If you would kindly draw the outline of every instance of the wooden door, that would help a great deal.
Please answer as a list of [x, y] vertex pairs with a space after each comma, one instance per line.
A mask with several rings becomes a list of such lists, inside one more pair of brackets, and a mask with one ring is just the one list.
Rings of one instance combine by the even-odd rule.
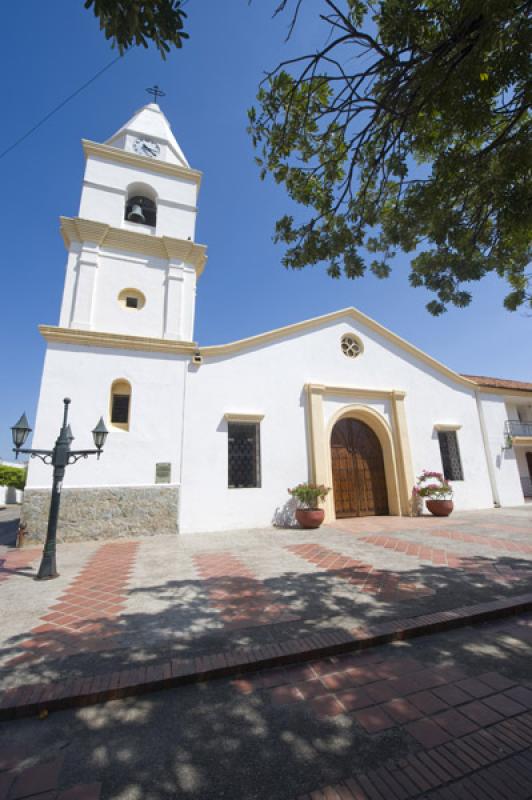
[[331, 439], [331, 447], [333, 482], [336, 516], [343, 517], [378, 515], [388, 514], [387, 493], [382, 449], [378, 438], [368, 425], [355, 419], [345, 418], [336, 423], [333, 429]]

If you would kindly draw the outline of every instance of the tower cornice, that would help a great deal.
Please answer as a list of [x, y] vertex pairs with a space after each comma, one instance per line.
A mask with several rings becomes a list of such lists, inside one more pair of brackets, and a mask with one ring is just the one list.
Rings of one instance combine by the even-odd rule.
[[199, 187], [201, 184], [202, 172], [194, 169], [159, 160], [107, 145], [98, 143], [83, 139], [82, 142], [83, 149], [86, 157], [91, 156], [105, 160], [122, 163], [152, 172], [156, 172], [175, 177], [192, 181]]
[[50, 343], [83, 346], [165, 353], [179, 355], [193, 355], [197, 350], [198, 345], [194, 342], [187, 342], [165, 339], [112, 333], [108, 332], [73, 329], [58, 326], [40, 325], [38, 329], [45, 340]]
[[60, 229], [66, 248], [70, 248], [72, 242], [90, 242], [111, 249], [154, 256], [168, 260], [179, 260], [193, 265], [196, 271], [197, 276], [201, 275], [207, 261], [206, 246], [195, 243], [191, 241], [165, 236], [153, 236], [126, 229], [113, 227], [101, 222], [79, 218], [60, 217]]

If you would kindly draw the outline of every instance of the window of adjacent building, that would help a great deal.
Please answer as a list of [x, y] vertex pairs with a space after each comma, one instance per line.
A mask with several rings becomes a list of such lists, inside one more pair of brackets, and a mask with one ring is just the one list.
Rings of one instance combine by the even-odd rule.
[[443, 469], [444, 478], [451, 481], [461, 481], [464, 479], [458, 443], [457, 432], [453, 430], [449, 431], [438, 431], [438, 437]]
[[110, 412], [110, 416], [111, 424], [124, 430], [129, 430], [131, 398], [131, 386], [129, 382], [123, 379], [114, 382], [111, 389]]
[[259, 423], [251, 422], [228, 422], [228, 488], [255, 488], [260, 487], [260, 428]]

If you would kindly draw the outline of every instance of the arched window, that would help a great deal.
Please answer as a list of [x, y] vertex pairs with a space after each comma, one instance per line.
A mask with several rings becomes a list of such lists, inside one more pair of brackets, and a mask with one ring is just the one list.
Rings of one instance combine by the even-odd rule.
[[149, 186], [136, 183], [128, 187], [127, 197], [124, 217], [126, 221], [155, 227], [157, 211], [156, 202], [156, 194]]
[[111, 388], [110, 405], [110, 421], [113, 426], [125, 430], [129, 430], [131, 406], [131, 385], [126, 379], [119, 379], [114, 381]]

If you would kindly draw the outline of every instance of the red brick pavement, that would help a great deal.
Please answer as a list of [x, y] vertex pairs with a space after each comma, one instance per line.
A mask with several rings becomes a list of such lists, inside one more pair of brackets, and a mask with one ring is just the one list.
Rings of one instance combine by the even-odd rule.
[[372, 565], [349, 557], [339, 552], [322, 546], [316, 543], [307, 543], [299, 545], [287, 545], [286, 549], [318, 567], [329, 574], [337, 577], [355, 586], [359, 591], [377, 596], [379, 600], [391, 602], [403, 599], [410, 599], [414, 596], [425, 596], [434, 594], [433, 590], [419, 583], [402, 578], [400, 573], [375, 569]]
[[298, 618], [288, 612], [279, 595], [271, 591], [262, 581], [258, 580], [247, 566], [229, 551], [211, 552], [193, 556], [193, 560], [199, 575], [206, 583], [206, 590], [210, 605], [219, 611], [219, 618], [225, 627], [234, 629], [272, 624], [279, 622], [294, 621]]
[[[485, 535], [450, 530], [436, 529], [430, 533], [433, 536], [444, 538], [454, 541], [476, 544], [497, 551], [505, 551], [527, 555], [532, 554], [532, 545], [528, 545], [522, 542], [501, 538], [493, 538]], [[532, 533], [532, 531], [527, 532]]]
[[413, 557], [423, 561], [428, 561], [434, 566], [440, 566], [463, 570], [469, 572], [480, 574], [496, 583], [507, 584], [530, 576], [530, 570], [514, 567], [508, 564], [493, 564], [488, 557], [480, 556], [461, 557], [454, 552], [432, 547], [422, 543], [411, 542], [401, 539], [399, 535], [371, 535], [360, 537], [362, 542]]
[[[348, 715], [369, 737], [399, 727], [411, 741], [412, 755], [399, 760], [390, 760], [378, 769], [353, 775], [338, 785], [319, 788], [297, 800], [381, 800], [425, 797], [435, 799], [518, 800], [532, 797], [532, 685], [523, 685], [493, 670], [471, 678], [458, 666], [428, 664], [407, 656], [387, 657], [376, 651], [321, 660], [302, 666], [276, 669], [232, 681], [234, 688], [244, 694], [259, 693], [276, 705], [299, 704], [311, 715], [323, 718]], [[532, 642], [532, 627], [529, 623], [525, 638]]]
[[30, 569], [33, 565], [34, 561], [41, 555], [43, 549], [37, 548], [17, 549], [7, 551], [0, 559], [0, 584], [19, 572]]
[[117, 634], [113, 624], [125, 607], [129, 576], [133, 568], [139, 544], [135, 542], [111, 542], [101, 546], [61, 596], [56, 604], [41, 618], [42, 624], [32, 629], [29, 638], [20, 645], [26, 652], [10, 660], [9, 665], [52, 655], [70, 655], [81, 650], [100, 650], [110, 646], [109, 639]]

